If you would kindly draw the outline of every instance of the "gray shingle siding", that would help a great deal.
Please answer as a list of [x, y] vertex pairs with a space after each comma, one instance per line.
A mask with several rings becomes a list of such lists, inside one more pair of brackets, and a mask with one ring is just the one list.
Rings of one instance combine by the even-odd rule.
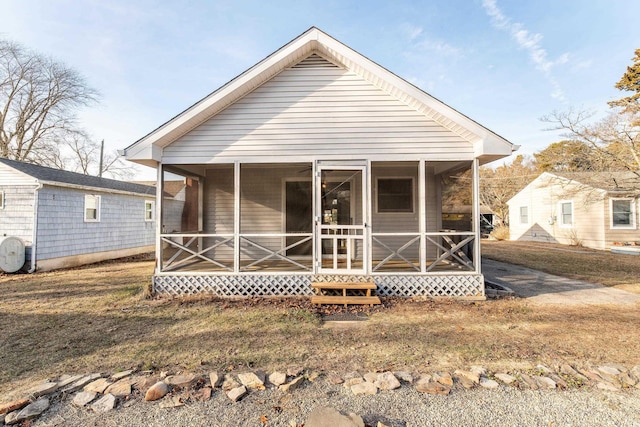
[[[155, 221], [144, 221], [145, 200], [152, 200], [152, 197], [105, 193], [94, 191], [85, 191], [60, 187], [45, 186], [39, 193], [37, 248], [37, 258], [40, 260], [153, 245], [155, 232]], [[100, 222], [84, 222], [84, 202], [86, 194], [100, 195]]]

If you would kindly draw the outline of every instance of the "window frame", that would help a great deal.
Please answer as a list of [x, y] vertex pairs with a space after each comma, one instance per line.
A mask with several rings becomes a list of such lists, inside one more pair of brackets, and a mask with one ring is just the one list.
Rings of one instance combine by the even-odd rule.
[[[145, 222], [153, 222], [155, 219], [156, 214], [155, 211], [155, 200], [147, 199], [144, 202], [144, 218]], [[150, 218], [146, 215], [150, 212]]]
[[[636, 199], [629, 197], [614, 197], [609, 199], [610, 229], [636, 229]], [[614, 214], [613, 207], [614, 201], [629, 201], [630, 210], [629, 214], [630, 220], [630, 224], [616, 225], [614, 222]]]
[[[523, 206], [519, 206], [519, 224], [524, 225], [528, 225], [529, 223], [529, 207], [530, 206], [527, 205]], [[525, 211], [525, 215], [523, 216], [523, 208]], [[527, 220], [523, 221], [523, 217], [525, 217], [526, 219]]]
[[[93, 194], [85, 194], [84, 201], [84, 222], [100, 222], [101, 218], [101, 196]], [[96, 218], [89, 218], [87, 215], [87, 201], [92, 197], [95, 201]]]
[[5, 193], [4, 191], [0, 191], [0, 209], [4, 209], [5, 207]]
[[[571, 228], [574, 226], [575, 220], [574, 208], [574, 204], [572, 200], [562, 200], [558, 202], [558, 209], [559, 213], [558, 217], [558, 222], [561, 227], [567, 228]], [[563, 205], [570, 205], [570, 209], [571, 223], [565, 223], [565, 215], [563, 209]]]
[[[415, 177], [411, 176], [377, 176], [375, 182], [376, 189], [375, 206], [375, 210], [376, 214], [380, 214], [384, 215], [389, 214], [415, 214], [416, 210], [415, 183]], [[380, 180], [410, 181], [411, 210], [380, 210], [380, 199], [381, 195], [379, 185]]]

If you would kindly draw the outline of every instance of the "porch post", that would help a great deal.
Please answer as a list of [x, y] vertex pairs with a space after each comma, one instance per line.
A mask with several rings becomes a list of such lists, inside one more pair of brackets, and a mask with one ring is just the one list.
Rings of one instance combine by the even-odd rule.
[[317, 160], [313, 159], [312, 162], [312, 178], [311, 182], [312, 194], [312, 270], [314, 275], [318, 273], [318, 261], [321, 257], [321, 253], [319, 231], [319, 226], [320, 218], [319, 216], [320, 206], [318, 201], [320, 197], [320, 191], [318, 187], [320, 180], [318, 176]]
[[418, 202], [419, 224], [420, 241], [419, 252], [420, 271], [425, 274], [426, 270], [426, 235], [425, 237], [426, 228], [426, 161], [422, 158], [419, 162]]
[[234, 273], [239, 273], [240, 269], [240, 195], [240, 165], [239, 161], [235, 161], [234, 164]]
[[367, 198], [365, 208], [366, 206], [366, 215], [364, 221], [364, 230], [363, 245], [366, 246], [366, 253], [363, 253], [363, 257], [364, 271], [366, 275], [371, 275], [373, 268], [373, 260], [372, 223], [373, 201], [373, 176], [372, 163], [370, 159], [367, 160], [366, 170], [367, 178], [365, 184], [368, 188], [363, 192]]
[[163, 217], [163, 195], [164, 183], [163, 164], [159, 162], [157, 169], [156, 199], [155, 220], [156, 218], [155, 231], [155, 238], [156, 273], [162, 272], [162, 237], [161, 235], [163, 231], [162, 227]]
[[472, 185], [473, 189], [472, 214], [472, 227], [475, 234], [474, 245], [474, 257], [473, 261], [476, 273], [481, 273], [480, 236], [481, 238], [480, 229], [480, 216], [479, 173], [479, 161], [476, 157], [472, 163]]

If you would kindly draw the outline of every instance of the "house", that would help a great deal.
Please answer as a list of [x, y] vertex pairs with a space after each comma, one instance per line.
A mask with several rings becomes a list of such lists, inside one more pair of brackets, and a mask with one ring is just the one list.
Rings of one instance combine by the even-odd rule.
[[[313, 282], [375, 282], [378, 295], [411, 296], [415, 295], [484, 298], [484, 281], [480, 270], [478, 168], [482, 164], [510, 155], [514, 145], [316, 28], [311, 29], [122, 151], [127, 160], [157, 168], [159, 189], [175, 174], [190, 179], [193, 187], [187, 193], [179, 231], [160, 226], [156, 244], [157, 265], [153, 279], [154, 292], [176, 294], [207, 292], [224, 295], [311, 295]], [[442, 230], [442, 178], [470, 169], [473, 177], [467, 189], [472, 196], [475, 214], [469, 231]], [[158, 198], [159, 217], [164, 218], [162, 199]]]
[[26, 244], [26, 264], [24, 268], [30, 272], [76, 266], [93, 262], [153, 251], [155, 247], [155, 188], [153, 187], [86, 175], [0, 158], [0, 235], [18, 237]]
[[616, 244], [640, 242], [640, 234], [638, 213], [639, 209], [638, 200], [640, 196], [640, 177], [632, 172], [612, 172], [554, 173], [544, 172], [508, 201], [510, 240], [536, 241], [585, 246], [596, 249], [609, 249]]

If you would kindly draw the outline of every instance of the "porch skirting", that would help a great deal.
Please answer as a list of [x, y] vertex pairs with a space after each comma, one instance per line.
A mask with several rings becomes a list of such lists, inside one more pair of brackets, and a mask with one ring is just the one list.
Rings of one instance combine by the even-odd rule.
[[377, 295], [407, 297], [423, 296], [428, 297], [448, 297], [481, 300], [485, 299], [484, 286], [484, 277], [480, 274], [432, 275], [379, 275], [369, 276], [289, 274], [257, 275], [154, 275], [153, 280], [153, 289], [156, 294], [187, 295], [206, 293], [224, 297], [253, 296], [298, 296], [313, 295], [312, 282], [343, 281], [373, 281], [377, 286]]

